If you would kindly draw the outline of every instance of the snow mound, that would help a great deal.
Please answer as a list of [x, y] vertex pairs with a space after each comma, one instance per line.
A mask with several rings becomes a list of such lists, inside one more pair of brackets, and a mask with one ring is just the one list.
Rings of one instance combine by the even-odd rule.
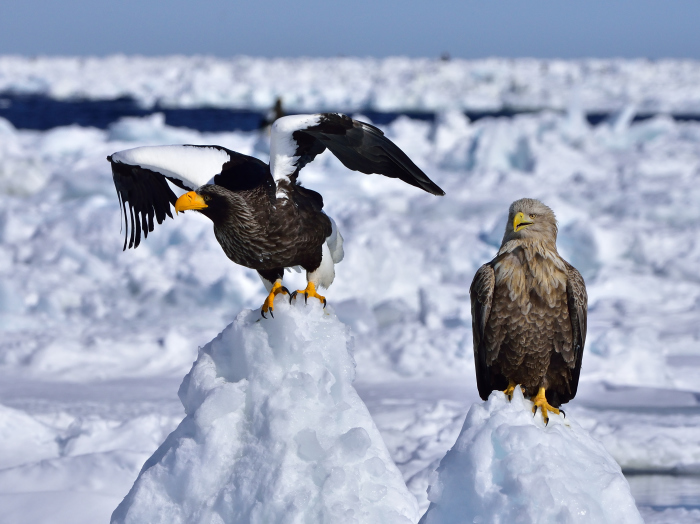
[[409, 523], [418, 520], [418, 504], [408, 490], [363, 402], [353, 388], [354, 362], [348, 350], [351, 339], [348, 328], [338, 320], [330, 307], [324, 311], [316, 301], [288, 305], [284, 296], [276, 302], [275, 319], [261, 320], [259, 310], [245, 310], [216, 338], [200, 350], [198, 357], [178, 392], [187, 415], [144, 466], [134, 486], [112, 516], [112, 523], [229, 523], [312, 522]]
[[420, 524], [520, 522], [525, 523], [643, 523], [620, 467], [603, 447], [569, 417], [552, 415], [546, 428], [539, 412], [533, 418], [531, 402], [524, 399], [517, 387], [512, 402], [508, 402], [502, 392], [493, 392], [487, 402], [475, 404], [471, 407], [456, 443], [443, 459], [431, 483], [428, 494], [431, 503]]

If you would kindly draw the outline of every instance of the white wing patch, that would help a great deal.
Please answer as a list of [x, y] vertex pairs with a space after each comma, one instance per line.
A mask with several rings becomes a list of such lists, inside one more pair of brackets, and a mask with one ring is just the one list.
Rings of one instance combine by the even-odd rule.
[[111, 156], [113, 161], [144, 168], [180, 180], [187, 186], [194, 190], [207, 183], [213, 183], [213, 177], [222, 172], [222, 166], [231, 159], [226, 151], [211, 147], [197, 147], [181, 145], [172, 145], [168, 146], [148, 146], [125, 150], [115, 153]]
[[[276, 183], [280, 180], [289, 176], [296, 170], [296, 163], [299, 157], [295, 156], [298, 145], [294, 140], [292, 135], [295, 131], [305, 129], [319, 124], [321, 115], [316, 114], [312, 115], [295, 115], [283, 117], [277, 120], [273, 123], [271, 133], [270, 156], [270, 170]], [[285, 194], [278, 194], [277, 197], [287, 198]]]

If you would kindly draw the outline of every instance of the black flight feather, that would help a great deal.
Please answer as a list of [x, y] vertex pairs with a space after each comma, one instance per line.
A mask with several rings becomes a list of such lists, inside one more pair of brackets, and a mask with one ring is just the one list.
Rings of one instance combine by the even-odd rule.
[[[161, 224], [167, 217], [173, 218], [170, 206], [175, 204], [177, 197], [167, 183], [169, 181], [183, 190], [190, 191], [198, 188], [177, 178], [168, 176], [137, 165], [131, 165], [114, 161], [110, 155], [107, 159], [111, 162], [113, 177], [120, 204], [124, 212], [125, 226], [125, 241], [123, 249], [139, 247], [142, 232], [145, 239], [154, 229], [155, 223]], [[238, 153], [219, 146], [186, 145], [182, 147], [192, 147], [211, 148], [225, 151], [230, 159], [223, 164], [220, 174], [214, 175], [214, 183], [231, 191], [239, 191], [252, 189], [261, 185], [265, 186], [270, 198], [274, 198], [275, 186], [267, 164], [256, 158]], [[127, 217], [127, 202], [130, 211]]]
[[[173, 217], [169, 206], [175, 203], [177, 197], [166, 182], [166, 177], [161, 174], [148, 169], [112, 161], [112, 157], [108, 157], [111, 163], [114, 182], [124, 214], [125, 222], [125, 238], [124, 249], [138, 247], [141, 240], [141, 231], [146, 238], [148, 233], [154, 229], [154, 218], [159, 225], [168, 216]], [[127, 202], [129, 209], [129, 215], [127, 218]]]
[[328, 113], [321, 116], [318, 124], [295, 132], [291, 135], [297, 144], [296, 156], [298, 156], [297, 169], [291, 178], [295, 179], [299, 170], [327, 148], [349, 169], [367, 174], [379, 174], [393, 178], [398, 178], [407, 183], [435, 195], [444, 195], [444, 191], [431, 180], [427, 176], [421, 169], [417, 167], [401, 149], [383, 135], [382, 131], [369, 124], [353, 120], [345, 115]]

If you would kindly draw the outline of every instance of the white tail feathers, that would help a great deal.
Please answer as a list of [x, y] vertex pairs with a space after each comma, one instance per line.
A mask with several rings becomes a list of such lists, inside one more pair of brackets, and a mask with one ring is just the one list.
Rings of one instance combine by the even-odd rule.
[[332, 227], [332, 231], [330, 236], [326, 238], [326, 243], [330, 251], [332, 260], [336, 264], [342, 261], [344, 257], [343, 244], [343, 238], [339, 231], [335, 222], [331, 217], [329, 217]]

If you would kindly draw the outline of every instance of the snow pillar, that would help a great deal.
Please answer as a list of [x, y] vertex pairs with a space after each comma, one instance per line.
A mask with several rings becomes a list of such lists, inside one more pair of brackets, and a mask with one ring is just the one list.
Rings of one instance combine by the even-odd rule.
[[502, 392], [493, 392], [486, 403], [473, 404], [456, 443], [443, 459], [432, 479], [428, 494], [431, 503], [420, 524], [446, 524], [469, 523], [490, 524], [515, 522], [525, 524], [569, 523], [614, 524], [639, 524], [643, 523], [620, 467], [602, 445], [569, 417], [551, 414], [546, 428], [540, 412], [533, 418], [531, 402], [525, 399], [518, 387], [510, 403]]
[[289, 306], [283, 299], [276, 301], [275, 319], [261, 319], [259, 311], [243, 311], [218, 337], [201, 349], [197, 360], [178, 391], [187, 415], [183, 421], [145, 464], [132, 489], [113, 514], [112, 523], [261, 523], [416, 523], [418, 504], [407, 488], [365, 406], [353, 388], [354, 362], [348, 351], [349, 333], [330, 308], [323, 310], [315, 299]]

